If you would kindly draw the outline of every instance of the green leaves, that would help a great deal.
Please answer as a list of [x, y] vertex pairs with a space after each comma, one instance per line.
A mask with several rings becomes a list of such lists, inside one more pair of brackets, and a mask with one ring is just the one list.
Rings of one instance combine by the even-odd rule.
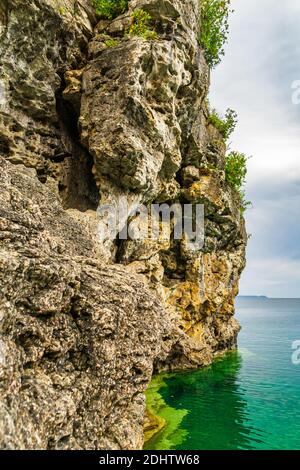
[[241, 201], [241, 212], [244, 213], [247, 208], [251, 206], [251, 202], [246, 200], [245, 192], [243, 188], [246, 182], [247, 169], [247, 165], [248, 157], [244, 154], [236, 151], [232, 151], [226, 156], [225, 169], [226, 180], [234, 190], [235, 190], [239, 193]]
[[237, 122], [237, 115], [235, 111], [231, 109], [227, 109], [224, 118], [214, 109], [213, 109], [210, 114], [209, 119], [208, 119], [211, 124], [215, 126], [215, 127], [220, 133], [225, 140], [227, 140], [235, 129]]
[[[239, 194], [241, 205], [241, 213], [243, 214], [250, 205], [251, 207], [251, 202], [247, 201], [245, 192], [243, 188], [246, 182], [247, 166], [248, 157], [244, 154], [236, 151], [232, 151], [226, 156], [225, 165], [225, 175], [227, 183]], [[214, 108], [210, 113], [208, 120], [221, 134], [226, 142], [236, 127], [237, 121], [237, 115], [235, 111], [228, 108], [223, 118]], [[209, 110], [209, 102], [207, 105]]]
[[233, 10], [230, 10], [230, 0], [200, 0], [201, 18], [201, 31], [199, 39], [200, 44], [204, 50], [205, 57], [208, 65], [212, 68], [219, 64], [224, 53], [224, 46], [228, 38], [229, 28], [228, 20], [229, 14]]
[[[157, 38], [157, 33], [149, 28], [150, 23], [152, 18], [147, 12], [141, 9], [137, 9], [131, 14], [133, 22], [128, 32], [128, 35], [133, 37], [138, 36], [148, 40], [155, 39]], [[128, 8], [128, 0], [92, 0], [97, 14], [101, 17], [111, 20], [124, 13]], [[115, 44], [109, 43], [108, 47], [114, 47]]]
[[133, 23], [129, 30], [129, 35], [132, 36], [138, 36], [148, 40], [157, 38], [157, 33], [154, 31], [149, 29], [149, 26], [152, 18], [151, 18], [150, 14], [145, 11], [141, 9], [137, 9], [132, 13]]
[[112, 48], [118, 46], [120, 42], [118, 39], [111, 38], [107, 38], [109, 39], [106, 39], [105, 44], [108, 48]]
[[123, 14], [127, 9], [128, 7], [128, 1], [126, 0], [93, 0], [93, 4], [98, 15], [104, 18], [111, 19], [113, 19], [119, 15]]
[[243, 154], [235, 151], [231, 151], [226, 158], [226, 170], [225, 168], [227, 182], [236, 190], [240, 190], [245, 183], [247, 172], [247, 162], [248, 158]]

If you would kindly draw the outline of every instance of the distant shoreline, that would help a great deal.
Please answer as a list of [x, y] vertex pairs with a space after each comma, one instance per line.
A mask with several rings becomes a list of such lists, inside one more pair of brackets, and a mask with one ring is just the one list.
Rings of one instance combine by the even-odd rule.
[[235, 298], [238, 300], [249, 300], [253, 299], [260, 300], [280, 300], [284, 299], [289, 300], [300, 300], [300, 297], [269, 297], [262, 295], [256, 295], [258, 296], [252, 295], [248, 295], [250, 296], [244, 295], [240, 295]]
[[269, 299], [269, 297], [262, 295], [241, 295], [237, 296], [237, 299]]

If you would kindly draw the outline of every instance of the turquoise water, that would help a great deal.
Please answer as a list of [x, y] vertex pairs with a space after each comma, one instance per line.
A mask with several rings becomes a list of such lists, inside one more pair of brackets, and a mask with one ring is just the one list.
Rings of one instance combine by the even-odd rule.
[[168, 375], [162, 377], [155, 391], [159, 396], [156, 413], [174, 417], [163, 430], [146, 445], [147, 449], [215, 450], [232, 449], [300, 449], [300, 365], [294, 365], [292, 361], [292, 343], [300, 338], [300, 300], [290, 299], [238, 299], [237, 304], [237, 316], [243, 328], [239, 336], [239, 350], [228, 354], [208, 368], [193, 372]]

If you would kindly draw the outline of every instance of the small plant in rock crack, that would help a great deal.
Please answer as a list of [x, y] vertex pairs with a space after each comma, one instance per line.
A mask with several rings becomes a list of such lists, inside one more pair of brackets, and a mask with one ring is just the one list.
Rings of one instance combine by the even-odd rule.
[[149, 29], [150, 23], [152, 18], [150, 14], [145, 11], [141, 9], [136, 9], [132, 14], [133, 23], [130, 28], [128, 32], [129, 36], [138, 36], [148, 40], [155, 39], [157, 38], [157, 33], [154, 31]]
[[60, 15], [66, 15], [67, 11], [66, 8], [61, 6], [61, 7], [58, 8], [58, 11]]
[[250, 201], [247, 201], [244, 188], [243, 188], [246, 182], [247, 170], [247, 165], [248, 157], [244, 154], [236, 151], [232, 151], [226, 156], [225, 165], [225, 176], [228, 183], [235, 191], [239, 193], [241, 201], [241, 209], [242, 215], [248, 207], [252, 205]]
[[230, 109], [227, 109], [227, 110], [224, 117], [223, 117], [214, 109], [210, 112], [209, 121], [210, 123], [215, 126], [215, 127], [220, 133], [226, 141], [228, 139], [235, 129], [237, 122], [237, 114], [234, 110]]
[[200, 0], [200, 31], [199, 42], [203, 49], [207, 63], [212, 68], [219, 64], [224, 53], [224, 46], [228, 39], [229, 27], [228, 19], [230, 14], [233, 10], [230, 9], [231, 0]]
[[92, 0], [93, 5], [95, 8], [97, 15], [104, 18], [109, 19], [113, 19], [122, 14], [128, 9], [128, 0]]
[[105, 47], [112, 48], [118, 46], [120, 44], [120, 40], [113, 38], [110, 38], [106, 39], [104, 43], [107, 46]]

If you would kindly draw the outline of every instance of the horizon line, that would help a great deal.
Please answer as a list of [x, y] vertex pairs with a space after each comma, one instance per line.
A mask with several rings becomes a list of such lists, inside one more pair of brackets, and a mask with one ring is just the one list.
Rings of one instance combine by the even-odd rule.
[[279, 297], [271, 296], [271, 297], [266, 295], [252, 294], [240, 294], [235, 298], [244, 297], [253, 297], [258, 298], [275, 299], [293, 299], [300, 300], [300, 297], [287, 297], [277, 296]]

